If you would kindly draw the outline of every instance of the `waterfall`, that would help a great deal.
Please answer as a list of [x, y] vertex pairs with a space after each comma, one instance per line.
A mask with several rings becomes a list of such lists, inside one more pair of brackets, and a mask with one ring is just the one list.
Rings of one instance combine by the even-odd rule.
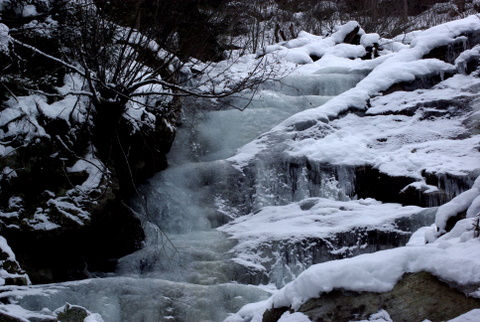
[[[281, 179], [288, 165], [284, 162], [268, 169], [257, 168], [253, 177], [247, 176], [224, 159], [234, 155], [237, 149], [292, 115], [310, 107], [316, 107], [353, 86], [365, 76], [359, 73], [351, 75], [338, 71], [334, 73], [304, 75], [292, 75], [280, 80], [266, 82], [253, 98], [247, 93], [228, 102], [236, 108], [229, 107], [218, 110], [200, 112], [186, 107], [184, 125], [180, 129], [169, 157], [171, 166], [154, 177], [142, 190], [146, 207], [141, 207], [142, 202], [137, 201], [147, 234], [146, 247], [138, 252], [121, 259], [118, 273], [141, 276], [145, 275], [171, 279], [177, 281], [204, 284], [233, 280], [237, 269], [226, 255], [232, 246], [222, 233], [212, 229], [271, 202], [266, 203], [269, 194], [288, 202], [292, 199], [287, 196], [291, 186], [299, 184], [308, 174], [292, 174], [296, 179]], [[306, 194], [307, 185], [296, 194], [295, 200], [301, 200]], [[247, 99], [250, 103], [244, 111], [239, 110]], [[275, 189], [275, 184], [281, 185], [286, 189]], [[185, 271], [177, 267], [189, 267]], [[206, 274], [211, 276], [202, 276], [201, 270]]]
[[[186, 106], [184, 126], [180, 128], [169, 157], [170, 167], [153, 177], [141, 190], [142, 198], [132, 201], [141, 218], [146, 233], [145, 248], [121, 259], [116, 274], [104, 278], [40, 287], [44, 292], [27, 293], [19, 299], [19, 305], [28, 310], [37, 311], [59, 307], [67, 301], [87, 307], [91, 311], [101, 314], [105, 321], [220, 321], [246, 304], [266, 299], [270, 293], [268, 287], [259, 284], [274, 284], [279, 288], [309, 266], [317, 262], [373, 251], [406, 242], [407, 236], [404, 232], [390, 232], [365, 229], [335, 234], [332, 238], [306, 239], [296, 243], [278, 242], [258, 249], [259, 256], [270, 258], [260, 268], [233, 258], [236, 241], [216, 228], [268, 206], [280, 206], [300, 202], [301, 210], [308, 210], [318, 202], [318, 197], [344, 202], [354, 198], [355, 168], [318, 164], [305, 159], [294, 159], [281, 152], [259, 156], [246, 168], [240, 169], [226, 159], [236, 154], [236, 150], [297, 112], [322, 105], [332, 97], [351, 88], [364, 77], [364, 73], [350, 73], [345, 68], [308, 74], [292, 74], [281, 80], [266, 82], [252, 98], [251, 93], [231, 99], [226, 106], [217, 110], [197, 111]], [[246, 102], [251, 102], [245, 110], [240, 111]]]
[[[246, 100], [252, 101], [244, 111], [231, 107], [201, 112], [185, 110], [185, 126], [180, 128], [169, 158], [171, 166], [154, 177], [142, 190], [147, 211], [139, 207], [147, 235], [145, 248], [120, 260], [118, 271], [120, 275], [138, 278], [166, 279], [180, 283], [191, 283], [197, 285], [213, 285], [232, 282], [251, 283], [269, 282], [231, 259], [231, 250], [235, 243], [223, 233], [213, 229], [263, 206], [277, 203], [284, 204], [311, 196], [329, 196], [328, 186], [338, 171], [344, 186], [351, 177], [340, 170], [322, 172], [330, 177], [319, 181], [320, 174], [312, 175], [317, 169], [306, 170], [301, 167], [296, 168], [281, 158], [272, 166], [270, 157], [264, 168], [257, 166], [251, 174], [240, 171], [225, 159], [234, 155], [237, 149], [278, 124], [289, 116], [303, 110], [323, 104], [333, 96], [345, 91], [352, 87], [366, 75], [358, 73], [350, 74], [343, 70], [321, 74], [301, 75], [290, 75], [280, 81], [267, 81], [252, 99], [247, 92], [246, 97], [238, 97], [228, 102], [230, 106], [242, 107]], [[343, 193], [343, 199], [348, 198], [349, 189], [344, 193], [335, 188], [337, 195]]]

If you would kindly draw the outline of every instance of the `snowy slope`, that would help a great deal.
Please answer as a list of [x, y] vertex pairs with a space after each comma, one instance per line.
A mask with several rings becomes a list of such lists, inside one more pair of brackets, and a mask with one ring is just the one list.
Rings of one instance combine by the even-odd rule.
[[[377, 42], [384, 45], [380, 56], [370, 61], [344, 59], [350, 55], [332, 56], [324, 49], [322, 58], [313, 63], [299, 57], [301, 52], [308, 55], [326, 44], [325, 39], [312, 39], [298, 43], [294, 53], [285, 58], [305, 64], [294, 72], [309, 74], [328, 69], [372, 70], [369, 74], [353, 88], [322, 105], [296, 114], [249, 144], [241, 148], [236, 156], [229, 159], [240, 169], [248, 168], [259, 158], [273, 151], [280, 151], [294, 160], [305, 158], [311, 162], [342, 167], [372, 167], [389, 176], [411, 178], [412, 182], [401, 191], [412, 189], [421, 194], [434, 196], [442, 188], [448, 202], [438, 209], [434, 226], [417, 231], [407, 246], [346, 259], [313, 265], [265, 302], [249, 305], [226, 321], [260, 321], [264, 311], [270, 308], [290, 307], [295, 311], [311, 298], [316, 298], [335, 289], [364, 292], [385, 292], [391, 290], [404, 274], [425, 271], [458, 286], [480, 286], [478, 224], [480, 213], [479, 199], [480, 151], [479, 79], [477, 72], [467, 71], [465, 67], [473, 62], [478, 62], [478, 47], [473, 47], [472, 40], [480, 30], [480, 20], [475, 16], [445, 24], [418, 33], [408, 46], [382, 39]], [[266, 207], [220, 228], [240, 241], [234, 251], [239, 261], [247, 265], [261, 265], [264, 260], [254, 250], [276, 243], [351, 230], [364, 224], [374, 227], [398, 213], [394, 209], [380, 210], [390, 204], [367, 205], [366, 212], [353, 215], [352, 210], [369, 201], [359, 200], [344, 201], [343, 213], [334, 201], [322, 200], [306, 211], [300, 207], [306, 200], [295, 204]], [[432, 176], [439, 178], [443, 176], [461, 178], [471, 189], [446, 184], [442, 186], [431, 180]], [[435, 48], [449, 48], [451, 55], [436, 58], [431, 55]], [[281, 321], [303, 321], [305, 316], [291, 314], [291, 319], [285, 316]], [[459, 221], [452, 230], [450, 219]], [[401, 211], [408, 211], [408, 207], [397, 205]], [[459, 222], [462, 213], [468, 217]], [[351, 56], [355, 56], [353, 49], [348, 49]], [[453, 47], [461, 48], [455, 55]], [[478, 292], [469, 295], [478, 298]]]
[[[272, 146], [267, 143], [277, 137], [289, 137], [294, 139], [285, 141], [288, 146], [285, 150], [293, 156], [304, 156], [324, 162], [353, 165], [371, 164], [393, 175], [403, 175], [419, 177], [421, 170], [426, 168], [428, 162], [433, 162], [431, 170], [437, 170], [443, 160], [434, 161], [446, 154], [444, 158], [450, 158], [449, 152], [442, 151], [442, 147], [432, 147], [435, 156], [418, 162], [397, 163], [388, 170], [388, 164], [392, 159], [391, 152], [395, 151], [397, 159], [409, 159], [412, 149], [420, 148], [430, 135], [424, 127], [430, 125], [420, 115], [404, 126], [395, 124], [404, 121], [398, 110], [385, 118], [372, 118], [378, 114], [387, 114], [381, 109], [387, 109], [384, 102], [388, 100], [394, 104], [399, 101], [404, 103], [397, 109], [406, 108], [408, 100], [412, 106], [425, 100], [422, 90], [411, 93], [400, 92], [382, 99], [378, 95], [390, 89], [393, 85], [436, 76], [441, 77], [449, 73], [455, 73], [463, 68], [462, 61], [457, 61], [457, 65], [436, 59], [421, 59], [434, 48], [468, 41], [462, 34], [480, 30], [480, 21], [475, 15], [464, 19], [435, 27], [417, 34], [410, 46], [394, 46], [387, 40], [379, 40], [386, 45], [381, 56], [371, 61], [355, 60], [339, 57], [326, 51], [321, 59], [313, 63], [302, 66], [295, 72], [309, 74], [328, 69], [373, 70], [357, 86], [320, 106], [294, 115], [258, 139], [240, 149], [237, 155], [230, 160], [242, 166], [262, 151]], [[440, 84], [429, 95], [438, 99], [451, 98], [453, 90], [457, 96], [475, 96], [478, 79], [458, 76], [453, 79]], [[457, 140], [453, 145], [467, 153], [466, 161], [459, 165], [454, 162], [448, 171], [454, 171], [466, 166], [465, 171], [477, 170], [479, 165], [474, 162], [478, 157], [478, 151], [474, 150], [476, 136], [472, 136], [472, 142], [466, 141], [464, 147], [462, 140]], [[415, 141], [410, 142], [405, 138], [402, 143], [413, 144], [398, 152], [398, 145], [392, 145], [390, 151], [382, 151], [385, 144], [381, 144], [371, 137], [373, 131], [378, 135], [401, 137], [401, 131], [406, 131]], [[442, 131], [436, 131], [435, 136], [432, 140], [458, 138], [463, 130], [457, 126], [466, 118], [461, 118], [446, 127], [441, 125]], [[302, 43], [300, 49], [307, 55], [315, 53], [328, 42], [322, 39], [316, 41], [309, 38], [308, 44]], [[328, 123], [349, 110], [365, 113], [373, 116], [364, 121], [351, 116], [351, 120], [337, 120], [341, 124]], [[340, 129], [330, 136], [323, 137], [321, 122]], [[343, 27], [351, 32], [352, 26], [348, 24]], [[284, 49], [289, 53], [300, 48]], [[330, 40], [330, 48], [338, 47]], [[369, 122], [367, 129], [360, 123]], [[308, 128], [303, 129], [302, 123], [308, 124]], [[350, 48], [353, 57], [359, 57]], [[303, 63], [304, 59], [294, 60], [298, 63]], [[369, 145], [376, 142], [377, 149]], [[419, 131], [418, 135], [409, 131]], [[366, 109], [372, 104], [371, 111]], [[293, 60], [287, 55], [286, 60]]]

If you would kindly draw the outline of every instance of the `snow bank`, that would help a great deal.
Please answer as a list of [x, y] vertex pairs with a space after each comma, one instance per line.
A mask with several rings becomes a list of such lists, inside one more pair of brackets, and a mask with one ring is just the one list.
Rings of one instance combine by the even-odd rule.
[[341, 289], [354, 291], [383, 292], [390, 291], [400, 279], [404, 273], [411, 273], [423, 271], [429, 272], [445, 280], [457, 283], [461, 285], [474, 284], [480, 284], [480, 264], [477, 259], [480, 254], [480, 242], [477, 238], [461, 242], [441, 243], [430, 244], [421, 247], [410, 246], [363, 255], [352, 258], [318, 264], [313, 266], [304, 272], [295, 280], [273, 295], [268, 304], [276, 308], [292, 306], [293, 309], [297, 309], [310, 298], [315, 298], [334, 289]]
[[472, 310], [458, 317], [448, 321], [449, 322], [475, 322], [480, 321], [480, 309], [474, 309], [476, 310]]
[[401, 218], [408, 218], [419, 213], [424, 209], [417, 207], [403, 207], [398, 204], [383, 204], [372, 199], [348, 201], [339, 201], [317, 198], [313, 198], [284, 206], [266, 207], [255, 213], [240, 217], [218, 229], [228, 234], [239, 242], [234, 248], [235, 260], [243, 265], [255, 267], [262, 267], [262, 261], [268, 259], [263, 259], [256, 253], [262, 246], [273, 242], [286, 241], [290, 243], [300, 242], [309, 238], [318, 239], [332, 237], [335, 233], [348, 232], [356, 228], [378, 229], [384, 231], [392, 231], [396, 230], [395, 220]]
[[[428, 193], [437, 193], [439, 188], [428, 184], [422, 172], [477, 177], [480, 169], [478, 144], [480, 137], [467, 121], [475, 114], [480, 82], [476, 75], [462, 75], [467, 61], [478, 58], [480, 50], [476, 47], [459, 56], [453, 64], [436, 59], [423, 59], [435, 48], [453, 44], [466, 45], [466, 34], [480, 32], [480, 20], [476, 15], [398, 38], [403, 44], [385, 46], [382, 56], [367, 63], [354, 60], [347, 63], [349, 70], [372, 70], [369, 74], [353, 88], [322, 105], [296, 114], [241, 149], [236, 157], [231, 158], [240, 168], [270, 150], [287, 152], [292, 158], [304, 158], [326, 164], [355, 166], [370, 165], [392, 176], [408, 176], [418, 180], [411, 186]], [[386, 292], [391, 290], [404, 274], [426, 271], [457, 286], [480, 285], [480, 242], [479, 237], [480, 177], [471, 188], [438, 209], [434, 226], [423, 228], [416, 232], [407, 246], [365, 255], [313, 265], [276, 293], [266, 302], [240, 310], [239, 315], [259, 320], [267, 308], [291, 307], [296, 311], [305, 301], [336, 289], [364, 292]], [[261, 260], [248, 250], [273, 240], [303, 238], [326, 235], [330, 232], [350, 229], [357, 224], [382, 225], [394, 218], [396, 211], [408, 208], [387, 209], [393, 205], [370, 205], [361, 211], [361, 201], [346, 202], [342, 207], [348, 209], [341, 213], [338, 202], [321, 200], [317, 206], [302, 211], [301, 203], [278, 207], [267, 207], [254, 214], [239, 218], [221, 229], [240, 241], [235, 250], [243, 262], [261, 265]], [[317, 61], [301, 67], [296, 72], [305, 74], [340, 68], [344, 58], [331, 58], [325, 49], [326, 39], [312, 40], [307, 46], [314, 48], [314, 41], [322, 42], [324, 56]], [[395, 84], [406, 83], [434, 76], [440, 79], [447, 73], [456, 75], [427, 90], [397, 91], [390, 94], [382, 94]], [[450, 232], [446, 231], [448, 219], [466, 213], [466, 219], [460, 220]], [[371, 35], [363, 35], [362, 45], [386, 42]], [[479, 312], [471, 311], [464, 317], [475, 319]], [[345, 113], [356, 110], [361, 116]], [[388, 314], [381, 318], [389, 321]], [[469, 295], [478, 296], [478, 292]]]
[[311, 321], [307, 316], [302, 313], [298, 312], [293, 313], [287, 312], [285, 312], [280, 318], [278, 321], [279, 322], [309, 322]]
[[[455, 65], [436, 59], [422, 59], [434, 48], [464, 41], [463, 34], [480, 31], [480, 19], [476, 16], [471, 16], [462, 20], [452, 22], [415, 34], [411, 41], [411, 45], [391, 52], [385, 49], [380, 57], [369, 61], [351, 60], [328, 54], [328, 49], [336, 48], [334, 38], [311, 39], [309, 44], [295, 49], [315, 46], [322, 47], [324, 56], [316, 62], [302, 66], [294, 73], [305, 74], [348, 68], [350, 71], [373, 70], [353, 88], [335, 97], [323, 105], [295, 114], [254, 141], [239, 150], [238, 155], [230, 159], [241, 168], [263, 151], [273, 147], [280, 141], [286, 141], [282, 149], [295, 157], [305, 157], [314, 160], [336, 164], [357, 165], [373, 165], [382, 171], [396, 176], [403, 175], [421, 179], [420, 171], [426, 168], [430, 171], [463, 173], [478, 169], [479, 152], [474, 148], [478, 135], [464, 140], [458, 137], [467, 132], [461, 123], [463, 119], [459, 117], [457, 122], [444, 121], [445, 128], [439, 131], [439, 123], [430, 122], [420, 114], [416, 117], [409, 118], [398, 115], [382, 116], [387, 113], [398, 114], [415, 112], [423, 101], [433, 98], [440, 99], [449, 99], [453, 96], [460, 98], [477, 96], [475, 87], [479, 82], [475, 77], [458, 75], [435, 86], [432, 91], [420, 90], [412, 92], [395, 92], [382, 98], [381, 93], [396, 84], [405, 83], [434, 76], [441, 78], [446, 73], [455, 74], [463, 58]], [[381, 126], [385, 132], [380, 132], [372, 126], [368, 132], [378, 137], [361, 135], [366, 128], [359, 124], [369, 122], [352, 116], [348, 125], [336, 120], [347, 111], [355, 111], [369, 115], [378, 115], [375, 127]], [[341, 130], [325, 137], [321, 123], [328, 123]], [[387, 139], [392, 151], [385, 151], [386, 144], [379, 144], [378, 140]], [[374, 35], [369, 36], [363, 35], [366, 42], [377, 40]], [[390, 145], [391, 140], [399, 141], [404, 140], [404, 145]], [[423, 131], [425, 127], [430, 129], [430, 135]], [[424, 115], [429, 113], [426, 109], [421, 110]], [[310, 124], [307, 129], [301, 124]]]
[[[306, 112], [310, 115], [314, 113], [332, 118], [343, 112], [348, 108], [353, 106], [360, 109], [364, 109], [368, 98], [385, 90], [394, 84], [411, 81], [418, 77], [430, 75], [433, 73], [441, 73], [452, 72], [456, 70], [453, 65], [434, 59], [421, 59], [434, 48], [447, 45], [455, 41], [455, 39], [464, 33], [478, 31], [480, 30], [480, 19], [476, 16], [471, 16], [465, 19], [452, 22], [432, 28], [419, 34], [412, 42], [411, 46], [407, 49], [402, 50], [385, 60], [354, 88], [317, 109]], [[281, 126], [286, 127], [297, 121], [302, 115], [299, 113], [285, 121]], [[322, 64], [320, 60], [316, 65]]]
[[[379, 38], [377, 34], [366, 35], [364, 29], [361, 29], [358, 23], [353, 20], [343, 25], [336, 27], [334, 33], [328, 37], [324, 38], [310, 34], [304, 31], [300, 32], [297, 38], [280, 44], [271, 45], [264, 48], [257, 53], [257, 57], [269, 54], [274, 54], [278, 57], [282, 57], [286, 61], [297, 64], [309, 64], [314, 62], [312, 57], [319, 58], [327, 54], [339, 57], [356, 58], [365, 56], [366, 52], [365, 47], [370, 46]], [[355, 32], [359, 36], [364, 37], [364, 41], [359, 45], [344, 44], [346, 36]]]
[[[452, 230], [437, 239], [433, 239], [426, 245], [421, 236], [425, 231], [429, 231], [434, 228], [423, 228], [412, 236], [412, 240], [407, 246], [341, 260], [326, 262], [312, 266], [276, 293], [266, 302], [257, 305], [254, 310], [249, 311], [252, 316], [259, 316], [261, 311], [269, 308], [290, 307], [297, 311], [308, 299], [321, 297], [321, 293], [327, 293], [335, 289], [363, 292], [386, 292], [392, 289], [405, 273], [412, 273], [424, 271], [431, 273], [441, 279], [459, 286], [469, 286], [476, 285], [480, 288], [480, 241], [478, 237], [478, 217], [480, 206], [480, 196], [479, 184], [478, 178], [473, 187], [439, 209], [437, 213], [437, 225], [443, 225], [449, 214], [455, 214], [459, 211], [467, 211], [467, 218], [458, 222]], [[479, 312], [473, 311], [465, 314], [465, 319], [476, 318]], [[463, 321], [463, 316], [452, 321]], [[470, 295], [477, 297], [478, 291]]]

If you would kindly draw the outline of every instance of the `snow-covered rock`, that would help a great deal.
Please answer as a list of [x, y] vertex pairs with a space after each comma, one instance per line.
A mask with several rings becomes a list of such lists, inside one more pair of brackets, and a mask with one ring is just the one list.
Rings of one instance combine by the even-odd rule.
[[15, 255], [4, 237], [0, 235], [0, 285], [29, 285], [30, 281], [28, 275], [21, 268], [19, 264], [16, 259]]
[[[478, 76], [476, 71], [478, 64], [475, 42], [480, 32], [480, 20], [476, 15], [465, 19], [445, 24], [417, 33], [408, 46], [385, 46], [379, 57], [367, 62], [345, 62], [353, 70], [372, 70], [369, 74], [354, 87], [320, 106], [294, 115], [240, 150], [238, 155], [229, 159], [241, 169], [248, 169], [270, 154], [327, 166], [363, 168], [373, 173], [367, 181], [355, 172], [357, 180], [365, 180], [363, 185], [356, 183], [350, 197], [369, 195], [385, 189], [390, 196], [396, 195], [404, 205], [420, 201], [422, 206], [437, 206], [435, 225], [418, 230], [406, 246], [313, 265], [276, 293], [266, 302], [251, 305], [238, 312], [236, 317], [260, 319], [266, 310], [273, 309], [276, 319], [286, 310], [311, 313], [310, 318], [324, 318], [321, 314], [315, 315], [329, 300], [329, 296], [339, 295], [333, 302], [337, 304], [352, 294], [364, 294], [373, 293], [376, 298], [389, 294], [402, 285], [405, 274], [427, 272], [475, 297], [480, 283], [478, 253], [479, 247], [478, 230], [480, 155], [478, 147]], [[310, 221], [316, 214], [296, 209], [306, 200], [285, 206], [265, 207], [222, 228], [240, 240], [236, 250], [240, 261], [262, 263], [262, 258], [255, 251], [257, 242], [276, 239], [281, 231], [290, 240], [313, 232], [321, 234], [322, 230], [335, 229], [336, 219], [327, 219], [332, 210], [325, 205], [318, 208], [312, 207], [323, 218]], [[336, 61], [325, 56], [317, 61], [301, 67], [297, 72], [315, 72], [325, 68], [338, 68], [343, 60]], [[431, 298], [434, 311], [444, 300], [423, 294], [422, 298]], [[438, 319], [453, 318], [470, 309], [466, 306], [459, 310]], [[361, 318], [366, 319], [383, 305], [378, 305]], [[354, 224], [354, 220], [347, 215], [341, 224]], [[472, 308], [479, 306], [475, 299], [467, 298]], [[396, 181], [397, 187], [391, 191], [390, 183]], [[336, 187], [346, 187], [338, 179]], [[359, 201], [346, 200], [346, 204], [351, 205]], [[427, 314], [417, 319], [429, 319]], [[249, 236], [249, 229], [257, 233]], [[432, 319], [438, 313], [431, 311]], [[372, 189], [370, 185], [380, 185]]]

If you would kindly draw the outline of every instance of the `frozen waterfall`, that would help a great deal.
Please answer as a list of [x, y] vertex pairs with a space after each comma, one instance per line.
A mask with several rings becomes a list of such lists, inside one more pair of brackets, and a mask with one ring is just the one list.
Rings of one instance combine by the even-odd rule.
[[[145, 229], [147, 238], [143, 249], [120, 260], [117, 273], [112, 276], [83, 281], [33, 287], [17, 292], [18, 304], [24, 309], [46, 313], [69, 302], [84, 306], [91, 311], [99, 313], [105, 321], [220, 321], [246, 304], [266, 299], [270, 294], [267, 287], [251, 285], [273, 283], [280, 287], [313, 263], [379, 249], [374, 243], [384, 243], [396, 246], [407, 241], [405, 232], [359, 228], [358, 233], [339, 233], [331, 238], [306, 239], [291, 243], [266, 244], [260, 247], [256, 255], [270, 258], [257, 267], [234, 257], [235, 240], [216, 228], [268, 206], [286, 206], [300, 202], [298, 207], [303, 211], [313, 210], [321, 197], [344, 203], [352, 198], [354, 175], [352, 168], [327, 166], [289, 158], [281, 152], [259, 156], [251, 166], [240, 169], [227, 159], [235, 154], [237, 149], [297, 112], [322, 105], [332, 97], [350, 89], [364, 77], [364, 73], [350, 73], [345, 68], [309, 74], [292, 74], [281, 80], [266, 82], [253, 98], [249, 94], [230, 100], [227, 105], [241, 108], [249, 101], [249, 106], [243, 111], [230, 107], [207, 111], [196, 111], [186, 108], [184, 126], [180, 128], [169, 158], [171, 166], [151, 179], [149, 184], [141, 188], [143, 198], [135, 201]], [[421, 215], [414, 226], [421, 226], [431, 215]], [[327, 208], [345, 210], [343, 205], [336, 204]]]
[[[325, 189], [298, 193], [294, 200], [289, 196], [294, 182], [286, 182], [281, 178], [292, 167], [284, 160], [278, 159], [279, 163], [264, 169], [258, 167], [251, 175], [241, 172], [225, 159], [234, 155], [236, 150], [279, 123], [291, 115], [311, 107], [316, 107], [352, 87], [366, 75], [362, 73], [347, 73], [344, 69], [333, 72], [299, 75], [292, 74], [281, 80], [266, 82], [253, 98], [249, 94], [232, 100], [228, 103], [241, 109], [243, 104], [250, 103], [243, 111], [231, 107], [205, 112], [186, 110], [185, 123], [189, 125], [179, 129], [178, 137], [169, 156], [172, 165], [151, 179], [150, 184], [142, 188], [146, 207], [140, 207], [139, 212], [148, 213], [144, 218], [147, 234], [147, 247], [136, 253], [121, 259], [119, 267], [119, 273], [140, 276], [147, 276], [200, 284], [208, 284], [231, 281], [255, 282], [243, 277], [246, 269], [231, 260], [228, 252], [233, 246], [233, 241], [226, 239], [222, 233], [212, 229], [266, 205], [275, 204], [274, 198], [286, 203], [312, 196], [324, 196], [329, 182], [319, 182], [316, 186], [323, 185]], [[276, 156], [269, 156], [268, 161], [277, 160]]]

